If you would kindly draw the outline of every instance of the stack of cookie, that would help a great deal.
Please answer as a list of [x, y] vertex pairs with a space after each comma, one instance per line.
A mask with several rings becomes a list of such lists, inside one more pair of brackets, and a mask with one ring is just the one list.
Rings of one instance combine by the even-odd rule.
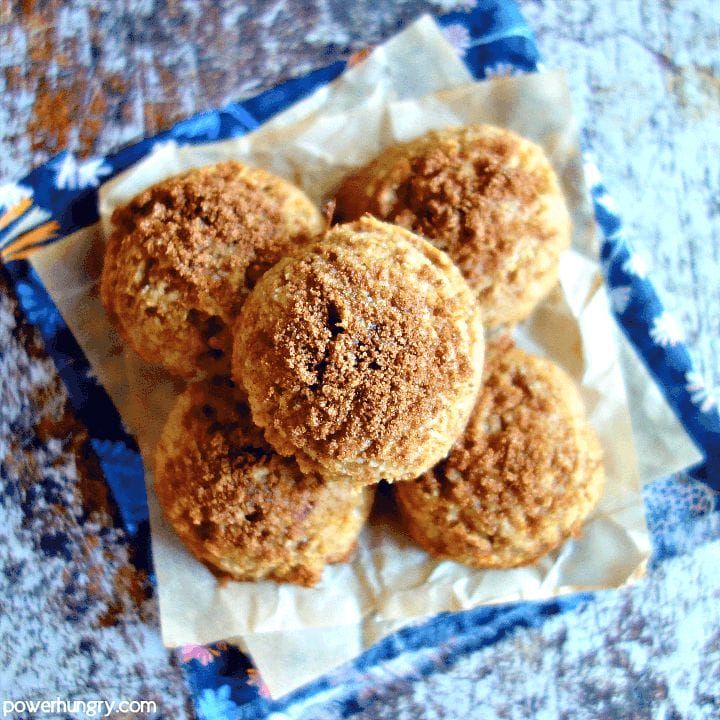
[[478, 567], [509, 567], [530, 562], [578, 531], [600, 494], [603, 478], [601, 451], [572, 381], [555, 364], [515, 349], [505, 328], [524, 319], [555, 284], [559, 254], [569, 245], [570, 221], [556, 177], [541, 148], [508, 131], [486, 125], [434, 132], [390, 150], [346, 179], [336, 194], [336, 223], [332, 227], [300, 189], [266, 172], [231, 161], [194, 170], [151, 187], [113, 214], [101, 283], [101, 297], [113, 323], [130, 346], [145, 359], [190, 382], [170, 414], [157, 450], [155, 484], [162, 510], [190, 551], [217, 571], [240, 580], [270, 579], [313, 586], [327, 563], [347, 561], [371, 509], [373, 489], [381, 481], [393, 483], [399, 511], [411, 536], [430, 553]]

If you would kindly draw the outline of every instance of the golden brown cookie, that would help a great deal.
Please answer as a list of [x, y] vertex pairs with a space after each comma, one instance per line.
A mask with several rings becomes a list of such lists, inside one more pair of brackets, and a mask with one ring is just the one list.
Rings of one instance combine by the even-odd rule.
[[411, 536], [432, 555], [451, 559], [479, 568], [504, 568], [527, 564], [542, 556], [569, 537], [579, 535], [582, 524], [601, 494], [604, 478], [601, 447], [594, 432], [585, 419], [582, 402], [574, 383], [558, 366], [548, 360], [530, 356], [505, 339], [488, 342], [484, 384], [466, 431], [445, 460], [415, 481], [396, 485], [396, 499]]
[[113, 230], [107, 244], [100, 289], [102, 300], [110, 318], [128, 344], [145, 360], [163, 365], [171, 373], [186, 378], [198, 378], [217, 372], [229, 372], [231, 340], [228, 327], [246, 296], [261, 275], [295, 245], [322, 231], [325, 224], [319, 211], [303, 193], [292, 184], [265, 171], [230, 161], [195, 169], [152, 186], [112, 214]]
[[557, 178], [541, 147], [507, 130], [485, 124], [430, 132], [410, 142], [390, 147], [371, 163], [348, 177], [336, 194], [336, 217], [341, 222], [353, 220], [366, 213], [403, 226], [431, 240], [436, 247], [448, 253], [458, 266], [478, 297], [486, 327], [522, 321], [555, 284], [559, 253], [570, 244], [570, 218]]
[[262, 278], [243, 306], [235, 328], [233, 374], [245, 386], [255, 422], [265, 430], [266, 438], [281, 455], [294, 455], [304, 472], [317, 472], [328, 480], [350, 480], [358, 484], [411, 479], [431, 467], [446, 454], [467, 421], [480, 385], [484, 345], [480, 313], [470, 288], [447, 256], [422, 239], [401, 228], [366, 217], [355, 223], [333, 227], [322, 240], [281, 261]]
[[155, 490], [165, 515], [185, 545], [200, 560], [239, 580], [271, 579], [311, 586], [318, 582], [326, 564], [348, 560], [353, 553], [358, 535], [368, 515], [372, 501], [372, 490], [343, 483], [325, 483], [317, 476], [302, 475], [294, 459], [279, 456], [265, 441], [261, 431], [252, 424], [247, 406], [239, 400], [230, 381], [216, 378], [190, 385], [179, 397], [166, 423], [156, 454]]

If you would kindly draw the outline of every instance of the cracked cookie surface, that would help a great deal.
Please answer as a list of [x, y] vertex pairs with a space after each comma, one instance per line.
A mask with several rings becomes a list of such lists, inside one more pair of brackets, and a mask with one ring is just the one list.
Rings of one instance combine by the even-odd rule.
[[341, 222], [355, 219], [366, 213], [407, 228], [427, 238], [438, 248], [448, 253], [473, 288], [482, 307], [485, 326], [490, 327], [523, 320], [556, 283], [558, 254], [570, 244], [570, 218], [556, 175], [541, 147], [507, 130], [485, 124], [430, 132], [412, 141], [387, 148], [379, 157], [347, 178], [336, 193], [336, 216]]
[[599, 498], [604, 482], [602, 452], [597, 436], [586, 420], [581, 398], [571, 379], [552, 361], [534, 357], [513, 346], [507, 337], [488, 342], [484, 383], [467, 428], [447, 457], [416, 481], [396, 485], [398, 506], [412, 537], [432, 555], [452, 559], [478, 568], [511, 567], [526, 564], [550, 551], [567, 538], [579, 534], [583, 522]]
[[231, 161], [194, 169], [151, 186], [112, 214], [113, 231], [107, 243], [100, 288], [103, 305], [125, 341], [146, 361], [162, 364], [172, 374], [191, 379], [229, 371], [231, 342], [229, 327], [244, 299], [263, 273], [296, 245], [301, 244], [324, 229], [323, 217], [303, 192], [290, 183], [263, 170]]
[[190, 385], [179, 397], [166, 423], [157, 451], [155, 489], [164, 514], [188, 549], [198, 558], [222, 573], [240, 580], [270, 579], [310, 586], [319, 582], [325, 564], [344, 561], [352, 555], [359, 534], [370, 510], [373, 493], [369, 488], [358, 488], [348, 483], [325, 483], [318, 475], [303, 475], [294, 459], [279, 456], [265, 441], [261, 430], [253, 425], [248, 409], [229, 380], [217, 378]]
[[320, 473], [329, 480], [346, 479], [362, 484], [414, 478], [444, 456], [466, 423], [480, 384], [484, 344], [480, 313], [469, 287], [447, 256], [419, 237], [403, 229], [366, 217], [355, 223], [333, 227], [322, 240], [281, 261], [263, 277], [242, 308], [235, 330], [233, 369], [235, 379], [245, 386], [255, 422], [264, 428], [268, 441], [283, 455], [295, 455], [303, 471]]

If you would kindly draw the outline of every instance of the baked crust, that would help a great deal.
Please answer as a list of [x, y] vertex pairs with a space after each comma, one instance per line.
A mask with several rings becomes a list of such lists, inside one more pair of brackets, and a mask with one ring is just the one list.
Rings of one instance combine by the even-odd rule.
[[432, 555], [452, 559], [479, 568], [506, 568], [530, 563], [580, 531], [585, 519], [598, 500], [604, 483], [602, 452], [596, 435], [585, 419], [582, 401], [572, 380], [553, 362], [526, 354], [505, 337], [488, 343], [484, 384], [466, 430], [446, 459], [416, 481], [396, 485], [396, 499], [411, 536]]
[[265, 171], [230, 161], [191, 170], [152, 186], [112, 214], [113, 230], [108, 240], [100, 286], [101, 298], [110, 318], [128, 344], [146, 361], [163, 364], [170, 373], [190, 379], [217, 373], [229, 374], [231, 342], [229, 326], [246, 296], [263, 273], [292, 248], [324, 230], [325, 223], [319, 211], [303, 193], [292, 184]]
[[435, 246], [449, 254], [475, 292], [482, 309], [485, 324], [488, 328], [524, 320], [556, 283], [558, 256], [570, 243], [570, 218], [556, 175], [541, 147], [508, 130], [486, 125], [475, 125], [430, 132], [412, 141], [388, 148], [376, 159], [347, 178], [336, 194], [336, 217], [339, 222], [351, 221], [366, 213], [407, 228], [429, 239]]
[[347, 483], [325, 483], [316, 475], [304, 475], [293, 459], [279, 456], [265, 441], [261, 431], [252, 424], [248, 408], [236, 393], [232, 382], [221, 377], [191, 385], [179, 396], [166, 424], [156, 451], [155, 488], [162, 510], [182, 541], [196, 557], [222, 573], [240, 580], [270, 579], [310, 586], [319, 582], [325, 564], [347, 560], [352, 556], [358, 536], [370, 510], [373, 494], [369, 488], [357, 488]]
[[233, 369], [235, 380], [245, 386], [255, 422], [265, 430], [267, 440], [283, 455], [295, 455], [302, 470], [320, 474], [328, 480], [349, 480], [359, 484], [411, 479], [430, 467], [447, 453], [467, 421], [481, 382], [484, 342], [479, 309], [466, 282], [447, 256], [407, 230], [367, 217], [351, 224], [334, 227], [318, 242], [282, 260], [261, 279], [241, 310], [235, 330]]

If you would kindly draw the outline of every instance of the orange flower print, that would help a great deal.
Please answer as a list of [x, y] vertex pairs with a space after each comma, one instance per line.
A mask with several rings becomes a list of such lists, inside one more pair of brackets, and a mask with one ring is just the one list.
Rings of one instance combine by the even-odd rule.
[[269, 699], [271, 696], [269, 689], [262, 678], [259, 672], [254, 668], [249, 668], [247, 671], [247, 683], [251, 686], [256, 687], [261, 697]]
[[33, 205], [31, 188], [13, 183], [8, 183], [0, 186], [0, 259], [5, 262], [27, 258], [31, 253], [56, 235], [60, 225], [54, 221], [49, 221], [50, 213], [43, 209]]
[[350, 56], [346, 65], [350, 68], [354, 67], [359, 64], [367, 58], [373, 50], [372, 46], [357, 51]]
[[213, 649], [202, 645], [190, 643], [182, 646], [179, 652], [181, 661], [187, 663], [192, 660], [196, 660], [203, 666], [209, 665], [220, 653]]
[[21, 199], [14, 205], [8, 208], [0, 217], [0, 230], [5, 228], [22, 215], [32, 206], [32, 200], [28, 197], [26, 197]]

